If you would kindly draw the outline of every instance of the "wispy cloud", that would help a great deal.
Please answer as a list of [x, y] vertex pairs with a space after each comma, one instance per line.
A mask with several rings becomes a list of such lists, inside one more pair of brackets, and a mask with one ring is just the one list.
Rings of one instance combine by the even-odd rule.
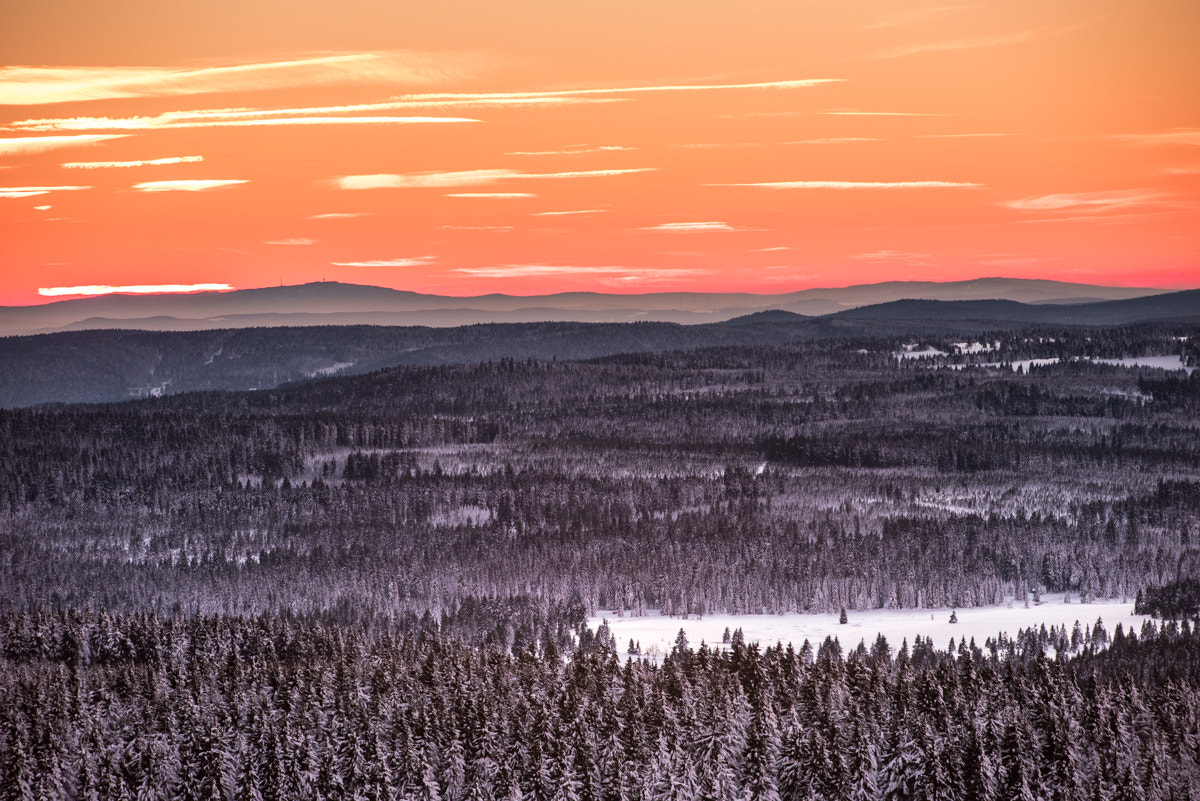
[[331, 262], [335, 266], [364, 267], [414, 267], [427, 265], [436, 261], [434, 256], [422, 256], [420, 257], [413, 257], [390, 259], [384, 259], [344, 262]]
[[374, 212], [354, 212], [350, 213], [340, 212], [334, 212], [332, 213], [323, 213], [312, 215], [308, 219], [316, 220], [331, 219], [349, 219], [366, 216], [372, 216]]
[[472, 267], [456, 268], [455, 272], [477, 277], [502, 278], [560, 276], [595, 275], [613, 276], [624, 279], [647, 279], [680, 277], [701, 272], [693, 269], [651, 268], [640, 268], [620, 266], [578, 266], [534, 264], [530, 265], [510, 265], [485, 267]]
[[968, 182], [932, 181], [904, 181], [888, 182], [866, 181], [782, 181], [772, 182], [708, 184], [710, 186], [738, 186], [774, 189], [835, 189], [839, 190], [862, 189], [877, 189], [882, 190], [901, 189], [948, 188], [962, 188], [979, 187], [983, 184]]
[[816, 144], [816, 145], [872, 142], [885, 141], [885, 139], [877, 137], [832, 137], [830, 138], [822, 138], [790, 141], [782, 143], [788, 145]]
[[106, 135], [90, 134], [79, 134], [77, 135], [51, 136], [36, 136], [0, 138], [0, 156], [23, 155], [34, 154], [56, 149], [89, 145], [108, 140], [126, 138], [126, 134], [110, 134]]
[[532, 213], [532, 216], [558, 216], [581, 215], [604, 213], [612, 211], [608, 209], [583, 209], [581, 210], [547, 211]]
[[457, 225], [443, 225], [438, 227], [442, 230], [473, 231], [493, 231], [506, 232], [514, 230], [514, 226], [502, 225], [485, 225], [479, 226]]
[[708, 221], [704, 222], [688, 222], [666, 223], [654, 226], [644, 227], [639, 230], [683, 233], [700, 232], [726, 232], [739, 230], [727, 223], [718, 221]]
[[768, 252], [789, 251], [794, 249], [788, 246], [774, 246], [776, 247], [771, 247], [752, 249], [747, 252]]
[[24, 187], [0, 187], [0, 198], [22, 198], [47, 194], [55, 192], [70, 191], [77, 191], [90, 189], [90, 186], [28, 186]]
[[931, 254], [925, 253], [917, 253], [893, 250], [878, 250], [876, 251], [854, 254], [849, 257], [854, 259], [876, 261], [910, 261], [930, 258]]
[[316, 244], [317, 240], [306, 238], [289, 238], [284, 239], [265, 241], [263, 244], [277, 246], [306, 246]]
[[653, 168], [616, 169], [558, 172], [550, 173], [530, 173], [507, 169], [488, 169], [461, 171], [402, 174], [383, 174], [343, 176], [332, 179], [332, 183], [338, 188], [348, 190], [357, 190], [387, 188], [440, 188], [487, 185], [501, 181], [524, 179], [566, 179], [614, 176], [652, 171]]
[[1119, 135], [1117, 138], [1129, 144], [1145, 146], [1166, 145], [1187, 145], [1200, 146], [1200, 128], [1178, 128], [1167, 131], [1141, 134]]
[[61, 165], [64, 169], [96, 169], [170, 165], [184, 163], [196, 163], [204, 161], [202, 156], [183, 156], [181, 157], [170, 157], [147, 160], [123, 161], [81, 162], [68, 162]]
[[1030, 197], [1006, 202], [1000, 204], [1009, 208], [1025, 211], [1058, 211], [1065, 210], [1075, 213], [1082, 211], [1103, 212], [1157, 203], [1165, 197], [1160, 193], [1147, 192], [1143, 190], [1121, 190], [1065, 194], [1054, 194]]
[[352, 53], [279, 61], [182, 69], [163, 67], [51, 67], [13, 66], [0, 68], [0, 104], [27, 105], [121, 98], [173, 96], [217, 92], [233, 92], [340, 83], [393, 83], [426, 84], [464, 76], [472, 70], [469, 58], [455, 54], [401, 53]]
[[466, 101], [500, 99], [526, 99], [636, 94], [641, 93], [714, 91], [729, 90], [782, 89], [804, 88], [844, 81], [839, 78], [817, 78], [748, 83], [714, 84], [678, 84], [568, 89], [526, 92], [472, 93], [433, 93], [401, 95], [394, 99], [401, 101]]
[[208, 179], [204, 180], [167, 180], [144, 182], [133, 185], [134, 190], [148, 192], [181, 191], [195, 192], [221, 188], [248, 183], [248, 180], [236, 179]]
[[504, 154], [511, 156], [545, 156], [591, 154], [606, 152], [625, 151], [634, 151], [638, 148], [623, 146], [599, 146], [595, 147], [583, 146], [576, 146], [556, 150], [536, 151], [514, 151]]
[[931, 17], [939, 16], [948, 12], [969, 9], [978, 6], [962, 5], [951, 5], [909, 10], [885, 15], [872, 23], [864, 26], [864, 30], [888, 28], [902, 26], [920, 22]]
[[1045, 26], [1003, 34], [936, 41], [888, 49], [876, 53], [874, 58], [884, 60], [931, 52], [970, 50], [1019, 44], [1042, 39], [1051, 38], [1094, 25], [1103, 17], [1064, 27], [1053, 27]]
[[[406, 124], [452, 122], [479, 122], [476, 118], [415, 116], [358, 116], [364, 113], [424, 108], [430, 109], [544, 106], [616, 102], [623, 100], [618, 95], [651, 92], [671, 92], [760, 89], [789, 89], [840, 81], [842, 79], [806, 79], [742, 84], [674, 85], [579, 89], [537, 92], [467, 93], [443, 93], [403, 95], [386, 102], [348, 105], [268, 109], [243, 108], [176, 111], [150, 116], [116, 118], [110, 117], [87, 117], [28, 119], [10, 124], [16, 130], [45, 131], [143, 130], [169, 128], [237, 127], [277, 125], [367, 124]], [[333, 57], [357, 64], [357, 59], [379, 58], [370, 55]], [[625, 149], [618, 146], [601, 146], [595, 150]], [[569, 149], [561, 153], [589, 152]], [[539, 155], [557, 154], [559, 151], [547, 151]]]
[[445, 195], [446, 197], [461, 198], [484, 198], [507, 199], [534, 198], [538, 197], [538, 194], [518, 192], [481, 192], [479, 193], [449, 193]]
[[840, 109], [838, 110], [828, 110], [819, 112], [824, 115], [835, 116], [877, 116], [900, 117], [938, 117], [951, 116], [943, 113], [911, 112], [889, 111], [871, 111]]
[[916, 136], [916, 138], [983, 138], [1006, 137], [1014, 136], [1014, 134], [1008, 133], [947, 133], [945, 134], [921, 134]]
[[33, 131], [99, 130], [144, 130], [281, 126], [360, 125], [375, 124], [394, 125], [464, 123], [481, 122], [476, 118], [416, 116], [278, 116], [247, 118], [214, 115], [202, 118], [178, 113], [166, 113], [157, 116], [116, 118], [102, 117], [86, 117], [24, 120], [10, 124], [13, 129]]
[[38, 294], [42, 296], [101, 295], [118, 293], [127, 294], [186, 293], [208, 291], [225, 291], [235, 289], [232, 285], [221, 283], [202, 283], [198, 284], [129, 285], [121, 286], [99, 285], [91, 285], [64, 287], [43, 287], [38, 289]]

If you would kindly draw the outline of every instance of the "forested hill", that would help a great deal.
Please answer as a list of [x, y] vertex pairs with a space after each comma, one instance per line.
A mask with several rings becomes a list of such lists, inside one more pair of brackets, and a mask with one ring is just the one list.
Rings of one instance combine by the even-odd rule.
[[[1138, 799], [1184, 801], [1200, 794], [1200, 637], [1195, 633], [1200, 549], [1200, 372], [1182, 369], [1196, 360], [1194, 327], [998, 331], [978, 340], [882, 336], [613, 355], [582, 361], [505, 358], [470, 364], [400, 367], [253, 392], [190, 393], [117, 403], [0, 410], [0, 797], [63, 799], [384, 799], [618, 801]], [[1083, 623], [939, 642], [873, 636], [759, 646], [734, 633], [726, 649], [685, 642], [646, 658], [588, 616], [641, 618], [829, 612], [1039, 605], [1053, 592]], [[1096, 598], [1166, 617], [1127, 632], [1097, 618]], [[1150, 367], [1103, 363], [1136, 355]]]
[[[560, 636], [592, 609], [789, 611], [890, 606], [975, 606], [1038, 590], [1118, 598], [1200, 571], [1197, 417], [1200, 413], [1200, 375], [1066, 360], [1029, 371], [936, 359], [896, 359], [890, 339], [615, 356], [589, 362], [508, 360], [470, 365], [398, 368], [259, 392], [187, 394], [120, 404], [0, 411], [0, 570], [0, 603], [20, 608], [59, 601], [128, 609], [270, 612], [388, 628], [412, 626], [427, 610], [471, 638]], [[970, 358], [1051, 359], [1051, 354], [1179, 352], [1178, 333], [1117, 329], [1002, 339]]]
[[575, 360], [625, 353], [658, 352], [720, 346], [769, 346], [821, 340], [879, 336], [909, 337], [938, 334], [980, 338], [991, 332], [1066, 325], [1107, 326], [1158, 320], [1196, 321], [1200, 290], [1099, 303], [1058, 306], [1030, 305], [1006, 301], [903, 301], [854, 309], [815, 319], [780, 311], [757, 313], [715, 324], [550, 322], [476, 325], [453, 328], [353, 326], [282, 328], [237, 328], [182, 332], [117, 330], [94, 330], [0, 339], [0, 409], [49, 403], [102, 402], [193, 391], [263, 389], [326, 376], [364, 373], [390, 366], [475, 363], [508, 359]]

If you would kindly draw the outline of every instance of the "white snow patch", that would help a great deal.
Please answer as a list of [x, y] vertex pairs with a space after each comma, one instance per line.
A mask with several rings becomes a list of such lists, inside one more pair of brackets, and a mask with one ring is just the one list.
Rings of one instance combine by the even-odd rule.
[[1181, 355], [1161, 355], [1157, 356], [1145, 355], [1146, 356], [1127, 357], [1116, 359], [1094, 358], [1088, 360], [1096, 363], [1128, 367], [1144, 367], [1161, 369], [1170, 371], [1177, 370], [1185, 370], [1189, 376], [1195, 368], [1186, 366]]
[[957, 342], [955, 343], [949, 343], [961, 354], [975, 354], [999, 350], [1000, 342], [991, 343], [971, 342]]
[[320, 368], [305, 374], [309, 377], [324, 376], [330, 376], [348, 368], [354, 366], [355, 362], [338, 362], [326, 367]]
[[904, 345], [902, 350], [894, 353], [893, 356], [898, 359], [904, 360], [930, 358], [947, 355], [946, 352], [932, 347], [928, 347], [918, 350], [919, 345], [913, 345]]
[[594, 631], [606, 619], [620, 653], [624, 655], [631, 639], [640, 642], [643, 657], [660, 657], [670, 652], [681, 628], [693, 649], [703, 641], [711, 647], [721, 646], [724, 631], [742, 628], [746, 643], [758, 642], [763, 646], [792, 643], [798, 650], [807, 638], [815, 650], [829, 635], [837, 638], [845, 652], [856, 647], [861, 640], [870, 648], [880, 633], [885, 636], [894, 654], [905, 639], [911, 646], [917, 636], [931, 638], [936, 647], [944, 650], [953, 636], [956, 643], [973, 638], [981, 649], [987, 639], [1003, 632], [1014, 638], [1020, 629], [1043, 626], [1072, 627], [1077, 620], [1084, 630], [1101, 618], [1110, 638], [1119, 622], [1128, 631], [1140, 632], [1148, 616], [1132, 614], [1133, 602], [1111, 600], [1081, 604], [1077, 595], [1064, 604], [1064, 594], [1043, 594], [1040, 603], [1026, 608], [1021, 600], [998, 606], [956, 609], [958, 623], [949, 623], [951, 609], [894, 609], [848, 610], [848, 623], [839, 625], [837, 614], [730, 615], [717, 614], [685, 618], [661, 616], [656, 611], [641, 617], [621, 617], [619, 611], [603, 611], [586, 621]]

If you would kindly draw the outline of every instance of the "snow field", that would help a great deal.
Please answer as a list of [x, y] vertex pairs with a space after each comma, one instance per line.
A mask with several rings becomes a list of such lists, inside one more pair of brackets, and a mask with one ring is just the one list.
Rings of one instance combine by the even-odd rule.
[[[911, 648], [916, 636], [931, 638], [936, 649], [945, 649], [953, 636], [956, 643], [973, 638], [981, 649], [987, 638], [1003, 633], [1015, 638], [1019, 630], [1043, 625], [1072, 628], [1077, 620], [1084, 631], [1100, 618], [1110, 638], [1118, 623], [1139, 634], [1146, 615], [1133, 615], [1133, 599], [1079, 603], [1076, 595], [1067, 603], [1063, 594], [1043, 594], [1039, 604], [1016, 601], [998, 606], [956, 609], [897, 609], [847, 610], [848, 623], [840, 625], [838, 614], [729, 615], [717, 614], [685, 618], [663, 616], [655, 612], [639, 617], [620, 617], [616, 611], [603, 611], [586, 621], [594, 631], [606, 619], [621, 654], [625, 654], [631, 639], [640, 642], [643, 657], [660, 657], [670, 652], [681, 627], [693, 649], [703, 641], [711, 647], [721, 647], [724, 630], [742, 629], [747, 643], [757, 642], [764, 646], [791, 642], [798, 650], [806, 638], [816, 649], [829, 635], [837, 638], [844, 651], [857, 647], [861, 639], [869, 649], [880, 633], [885, 636], [894, 655], [906, 638]], [[952, 610], [956, 613], [958, 623], [949, 623]]]

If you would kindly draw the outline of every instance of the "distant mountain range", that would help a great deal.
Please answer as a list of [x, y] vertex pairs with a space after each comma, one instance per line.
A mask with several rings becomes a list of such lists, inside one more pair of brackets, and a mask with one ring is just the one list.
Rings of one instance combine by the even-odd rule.
[[358, 325], [450, 327], [485, 323], [654, 321], [693, 324], [718, 322], [760, 311], [779, 310], [810, 316], [827, 315], [854, 308], [908, 299], [955, 301], [1003, 299], [1028, 304], [1077, 304], [1163, 295], [1162, 289], [1110, 287], [1042, 280], [987, 278], [956, 282], [893, 282], [769, 295], [739, 293], [661, 293], [626, 295], [580, 292], [526, 297], [498, 294], [469, 297], [442, 296], [333, 282], [185, 295], [115, 295], [59, 301], [42, 305], [0, 307], [0, 337], [73, 330], [120, 329], [171, 331], [290, 326]]
[[[1065, 305], [1036, 305], [1008, 300], [896, 300], [813, 318], [780, 308], [753, 312], [719, 322], [689, 325], [667, 322], [610, 323], [532, 322], [444, 327], [416, 326], [336, 326], [223, 328], [195, 331], [95, 330], [0, 338], [0, 408], [67, 402], [104, 402], [190, 391], [262, 389], [329, 376], [363, 373], [391, 366], [466, 363], [503, 359], [585, 359], [617, 354], [745, 345], [776, 345], [842, 337], [903, 337], [944, 334], [964, 335], [1043, 326], [1108, 326], [1160, 321], [1200, 325], [1200, 289], [1124, 299]], [[332, 291], [352, 295], [368, 288], [333, 285]], [[311, 285], [287, 290], [327, 290], [332, 285]], [[662, 303], [666, 295], [638, 296]], [[700, 295], [671, 296], [695, 301]]]

